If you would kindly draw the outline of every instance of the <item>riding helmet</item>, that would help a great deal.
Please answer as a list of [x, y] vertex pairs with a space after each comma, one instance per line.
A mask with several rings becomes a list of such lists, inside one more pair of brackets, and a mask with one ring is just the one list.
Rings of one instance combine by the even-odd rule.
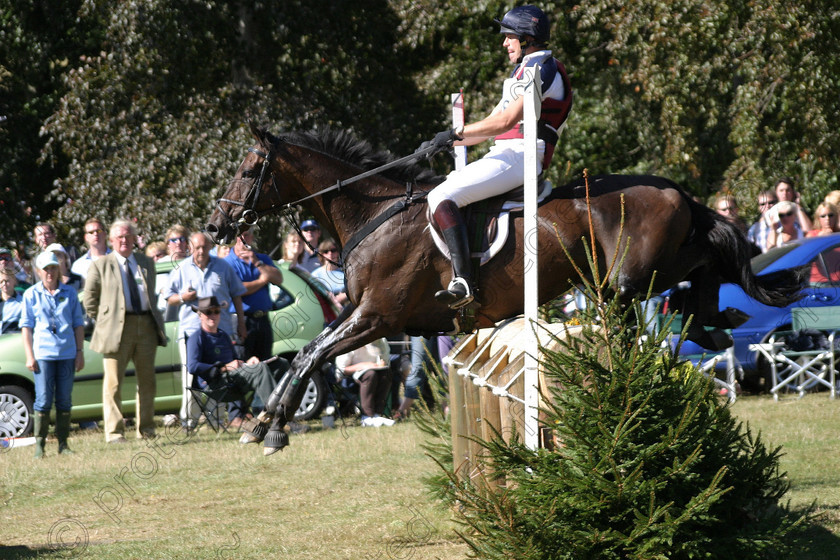
[[500, 26], [500, 33], [507, 34], [514, 34], [519, 36], [521, 41], [527, 35], [534, 37], [536, 45], [544, 45], [549, 41], [550, 35], [550, 26], [547, 15], [538, 7], [531, 5], [526, 5], [513, 8], [505, 14], [501, 21], [495, 20]]

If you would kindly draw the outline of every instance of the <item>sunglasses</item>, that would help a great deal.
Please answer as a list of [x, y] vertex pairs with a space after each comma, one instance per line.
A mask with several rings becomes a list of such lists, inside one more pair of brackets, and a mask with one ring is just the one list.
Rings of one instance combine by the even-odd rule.
[[794, 216], [793, 215], [795, 214], [792, 212], [789, 212], [785, 213], [779, 213], [779, 217], [781, 218]]
[[309, 227], [305, 228], [302, 228], [302, 231], [306, 232], [310, 232], [319, 231], [319, 228]]
[[768, 201], [759, 201], [758, 205], [761, 207], [762, 206], [771, 206], [776, 204], [778, 202], [775, 200], [770, 200]]
[[831, 218], [835, 217], [835, 215], [834, 213], [831, 213], [827, 214], [822, 214], [818, 217], [823, 218]]
[[209, 316], [214, 315], [220, 315], [221, 311], [219, 308], [209, 309], [201, 312], [204, 314]]
[[9, 255], [0, 255], [0, 261], [7, 261], [5, 260], [11, 261], [12, 259], [13, 258]]
[[186, 242], [187, 238], [183, 236], [172, 238], [171, 238], [167, 241], [170, 243], [179, 243]]
[[95, 229], [84, 232], [87, 234], [100, 234], [104, 233], [104, 229], [100, 228]]
[[336, 253], [339, 251], [335, 248], [324, 249], [323, 253]]

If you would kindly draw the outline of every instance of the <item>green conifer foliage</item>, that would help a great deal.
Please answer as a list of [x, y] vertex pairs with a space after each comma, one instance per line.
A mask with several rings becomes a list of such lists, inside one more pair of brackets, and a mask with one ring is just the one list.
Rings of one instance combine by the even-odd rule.
[[507, 443], [500, 437], [483, 444], [492, 476], [504, 477], [503, 491], [493, 492], [481, 481], [465, 481], [450, 470], [449, 488], [465, 530], [461, 533], [475, 557], [493, 559], [595, 559], [770, 558], [787, 554], [791, 536], [804, 521], [779, 503], [790, 485], [779, 468], [780, 448], [770, 449], [735, 418], [717, 394], [711, 381], [661, 347], [666, 333], [646, 334], [639, 306], [621, 312], [616, 303], [601, 303], [580, 334], [561, 341], [559, 351], [542, 350], [541, 362], [553, 387], [547, 391], [543, 422], [554, 430], [558, 444], [554, 451], [528, 449], [517, 436]]

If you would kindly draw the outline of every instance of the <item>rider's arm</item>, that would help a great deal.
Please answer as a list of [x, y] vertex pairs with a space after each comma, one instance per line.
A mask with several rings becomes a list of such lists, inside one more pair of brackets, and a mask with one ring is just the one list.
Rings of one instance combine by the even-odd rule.
[[523, 119], [524, 103], [524, 96], [520, 96], [509, 104], [507, 108], [501, 111], [495, 111], [485, 118], [479, 121], [466, 125], [461, 135], [463, 140], [455, 142], [455, 145], [473, 145], [507, 131], [513, 128]]

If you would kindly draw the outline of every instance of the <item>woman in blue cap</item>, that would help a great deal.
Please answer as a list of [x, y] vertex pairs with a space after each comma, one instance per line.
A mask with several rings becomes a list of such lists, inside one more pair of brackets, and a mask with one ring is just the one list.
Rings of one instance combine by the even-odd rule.
[[551, 34], [547, 16], [536, 6], [525, 5], [511, 9], [498, 23], [504, 38], [502, 45], [515, 69], [504, 83], [501, 100], [488, 117], [460, 128], [437, 133], [434, 139], [424, 144], [446, 149], [453, 145], [471, 145], [495, 137], [494, 145], [484, 157], [450, 174], [445, 181], [430, 192], [428, 198], [430, 209], [448, 247], [453, 267], [453, 278], [447, 289], [437, 292], [436, 299], [455, 309], [465, 306], [473, 300], [467, 231], [459, 208], [480, 200], [505, 193], [522, 184], [525, 166], [523, 124], [524, 98], [520, 95], [530, 79], [524, 70], [539, 64], [541, 79], [541, 117], [538, 123], [538, 174], [548, 167], [558, 137], [572, 106], [572, 91], [565, 69], [546, 47]]
[[41, 281], [27, 289], [23, 297], [20, 325], [22, 329], [27, 368], [32, 371], [35, 382], [34, 429], [36, 440], [35, 456], [40, 459], [44, 454], [45, 443], [49, 428], [49, 417], [54, 399], [56, 410], [56, 432], [59, 453], [72, 453], [67, 444], [71, 418], [71, 396], [75, 372], [84, 368], [83, 344], [84, 340], [83, 312], [75, 290], [60, 282], [61, 272], [56, 255], [50, 251], [44, 251], [36, 258], [36, 265]]

